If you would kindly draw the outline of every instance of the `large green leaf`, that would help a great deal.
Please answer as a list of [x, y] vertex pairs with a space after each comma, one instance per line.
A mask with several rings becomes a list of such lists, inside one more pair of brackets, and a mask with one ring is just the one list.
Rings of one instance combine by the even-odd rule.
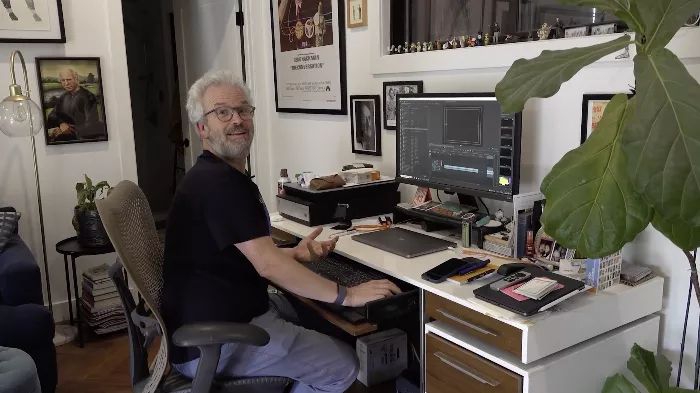
[[631, 351], [631, 356], [627, 363], [627, 367], [635, 376], [637, 380], [645, 386], [649, 393], [664, 393], [669, 387], [669, 379], [672, 371], [671, 362], [663, 356], [656, 356], [651, 352], [635, 344]]
[[676, 33], [684, 24], [689, 17], [700, 8], [700, 0], [635, 0], [641, 14], [645, 28], [645, 33], [646, 43], [642, 50], [647, 52], [664, 47], [668, 44]]
[[550, 97], [558, 92], [562, 84], [570, 79], [584, 67], [612, 53], [629, 45], [630, 37], [626, 35], [612, 41], [587, 47], [556, 51], [545, 50], [536, 58], [528, 60], [522, 59], [515, 61], [504, 78], [496, 87], [496, 95], [505, 113], [513, 113], [522, 111], [527, 100], [537, 97], [542, 98]]
[[652, 225], [676, 245], [683, 250], [690, 251], [700, 248], [700, 227], [691, 227], [679, 220], [671, 221], [666, 220], [657, 213], [653, 216]]
[[689, 226], [700, 226], [700, 86], [677, 57], [667, 49], [661, 48], [649, 54], [639, 53], [635, 58], [635, 72], [637, 92], [637, 109], [636, 114], [623, 138], [623, 150], [627, 158], [629, 172], [637, 190], [653, 208], [667, 220], [672, 221], [681, 220]]
[[616, 374], [608, 378], [607, 379], [602, 391], [602, 393], [639, 393], [639, 390], [624, 376], [620, 374]]
[[602, 11], [611, 12], [622, 20], [626, 22], [630, 28], [636, 32], [642, 33], [645, 31], [643, 24], [641, 15], [635, 2], [630, 0], [560, 0], [561, 3], [574, 5], [591, 7], [601, 9]]
[[577, 249], [584, 257], [600, 257], [609, 255], [619, 250], [647, 226], [651, 218], [651, 209], [636, 192], [626, 169], [626, 162], [620, 146], [620, 139], [628, 122], [634, 114], [634, 100], [628, 100], [626, 95], [621, 94], [614, 97], [607, 107], [604, 114], [595, 131], [582, 146], [566, 154], [553, 168], [541, 184], [541, 190], [548, 201], [542, 219], [546, 233], [568, 248]]

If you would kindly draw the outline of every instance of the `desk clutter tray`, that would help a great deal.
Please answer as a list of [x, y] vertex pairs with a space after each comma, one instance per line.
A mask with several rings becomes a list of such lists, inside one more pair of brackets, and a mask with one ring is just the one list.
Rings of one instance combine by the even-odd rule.
[[517, 283], [502, 290], [492, 289], [490, 283], [473, 291], [476, 298], [495, 305], [523, 316], [530, 316], [546, 309], [550, 306], [585, 290], [585, 284], [580, 281], [546, 271], [538, 267], [532, 266], [519, 271], [531, 274], [528, 281]]

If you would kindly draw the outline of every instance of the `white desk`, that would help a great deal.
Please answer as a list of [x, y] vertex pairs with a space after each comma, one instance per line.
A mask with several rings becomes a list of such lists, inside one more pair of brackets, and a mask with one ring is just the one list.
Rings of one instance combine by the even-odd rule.
[[[564, 386], [554, 384], [577, 380], [572, 374], [585, 374], [580, 390], [565, 384], [567, 392], [589, 392], [600, 391], [607, 376], [623, 371], [633, 342], [652, 350], [657, 348], [659, 316], [652, 315], [662, 309], [663, 278], [655, 278], [637, 287], [619, 285], [598, 294], [584, 293], [562, 303], [553, 310], [526, 318], [476, 299], [472, 291], [485, 284], [477, 283], [460, 286], [449, 282], [434, 284], [421, 279], [422, 273], [455, 256], [454, 252], [446, 251], [412, 259], [406, 259], [352, 240], [351, 236], [341, 236], [335, 248], [336, 253], [421, 289], [421, 309], [427, 313], [426, 300], [439, 298], [446, 299], [466, 309], [466, 313], [500, 324], [508, 325], [522, 332], [522, 337], [515, 338], [523, 343], [519, 350], [504, 351], [497, 340], [487, 343], [477, 337], [442, 321], [429, 322], [427, 316], [421, 312], [426, 334], [440, 337], [523, 377], [521, 392], [560, 392]], [[272, 223], [274, 228], [301, 238], [311, 233], [315, 229], [287, 220]], [[422, 337], [421, 350], [422, 364], [430, 368], [431, 360], [426, 358], [425, 337]], [[325, 228], [319, 239], [325, 239], [339, 232]], [[446, 385], [432, 389], [438, 392], [450, 391]], [[493, 257], [492, 263], [500, 264], [510, 262]], [[420, 231], [413, 225], [405, 228]], [[599, 370], [599, 374], [591, 373], [592, 369]]]

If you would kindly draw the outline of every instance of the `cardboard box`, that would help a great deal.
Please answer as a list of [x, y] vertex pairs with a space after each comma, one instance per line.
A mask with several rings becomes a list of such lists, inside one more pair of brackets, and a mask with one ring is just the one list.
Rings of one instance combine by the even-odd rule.
[[374, 178], [378, 178], [380, 176], [372, 173], [377, 173], [376, 169], [368, 168], [364, 168], [360, 169], [353, 169], [341, 172], [340, 175], [346, 183], [359, 184], [363, 184], [368, 183], [374, 180]]
[[397, 378], [408, 365], [409, 352], [407, 346], [407, 337], [405, 333], [398, 329], [393, 329], [386, 331], [372, 334], [358, 339], [356, 345], [356, 350], [360, 365], [360, 370], [357, 379], [368, 387]]

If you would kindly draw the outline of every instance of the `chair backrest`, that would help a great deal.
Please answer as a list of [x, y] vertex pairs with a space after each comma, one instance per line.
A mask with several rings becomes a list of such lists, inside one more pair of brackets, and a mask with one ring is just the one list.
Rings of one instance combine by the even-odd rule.
[[[150, 380], [143, 391], [151, 391], [158, 387], [164, 373], [167, 360], [168, 335], [160, 311], [163, 283], [163, 254], [164, 248], [159, 239], [150, 207], [142, 190], [134, 183], [130, 181], [121, 181], [107, 197], [96, 202], [103, 225], [126, 271], [160, 326], [162, 334], [160, 351], [156, 357]], [[136, 350], [132, 347], [132, 356]]]

